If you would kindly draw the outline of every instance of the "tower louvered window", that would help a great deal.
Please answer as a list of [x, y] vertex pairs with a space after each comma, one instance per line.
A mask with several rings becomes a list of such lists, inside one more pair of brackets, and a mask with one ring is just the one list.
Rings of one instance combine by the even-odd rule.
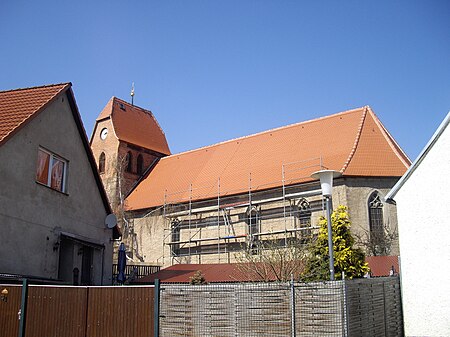
[[104, 173], [105, 171], [105, 165], [106, 163], [105, 154], [106, 153], [102, 152], [99, 157], [99, 173]]
[[128, 151], [126, 157], [126, 171], [128, 172], [132, 172], [132, 155], [131, 151]]
[[141, 154], [139, 154], [137, 158], [137, 174], [140, 175], [143, 173], [143, 158]]

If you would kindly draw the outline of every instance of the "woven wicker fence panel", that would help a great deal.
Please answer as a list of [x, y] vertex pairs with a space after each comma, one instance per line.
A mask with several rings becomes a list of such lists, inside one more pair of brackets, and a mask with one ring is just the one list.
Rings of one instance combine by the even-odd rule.
[[162, 337], [177, 336], [273, 336], [289, 336], [291, 332], [291, 319], [290, 315], [291, 309], [288, 285], [278, 284], [262, 284], [230, 284], [195, 286], [164, 285], [161, 297], [161, 333]]
[[403, 336], [404, 333], [403, 328], [403, 317], [401, 301], [401, 292], [399, 278], [395, 277], [396, 278], [386, 278], [384, 283], [385, 303], [386, 336], [390, 337]]
[[348, 281], [346, 282], [348, 325], [349, 336], [403, 336], [403, 325], [401, 309], [399, 279], [396, 277], [386, 278], [363, 279]]
[[344, 336], [344, 305], [343, 284], [341, 280], [334, 282], [318, 282], [302, 284], [296, 284], [295, 289], [295, 300], [296, 336]]
[[400, 289], [398, 277], [390, 278], [364, 279], [328, 282], [295, 283], [293, 294], [289, 283], [219, 284], [197, 286], [187, 285], [163, 285], [161, 295], [161, 337], [191, 336], [212, 336], [216, 337], [239, 336], [293, 336], [292, 328], [295, 324], [295, 337], [309, 336], [371, 336], [403, 336], [403, 326], [400, 297]]

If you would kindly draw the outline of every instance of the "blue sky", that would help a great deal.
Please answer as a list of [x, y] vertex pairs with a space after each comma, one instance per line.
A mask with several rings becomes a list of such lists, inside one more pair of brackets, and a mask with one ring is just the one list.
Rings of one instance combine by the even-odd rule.
[[370, 105], [386, 127], [413, 161], [450, 109], [450, 1], [242, 1], [43, 1], [1, 0], [0, 5], [0, 90], [70, 81], [87, 131], [89, 136], [97, 116], [112, 95], [128, 100], [132, 82], [135, 82], [135, 104], [152, 110], [165, 132], [172, 152], [179, 152], [241, 136], [366, 105]]

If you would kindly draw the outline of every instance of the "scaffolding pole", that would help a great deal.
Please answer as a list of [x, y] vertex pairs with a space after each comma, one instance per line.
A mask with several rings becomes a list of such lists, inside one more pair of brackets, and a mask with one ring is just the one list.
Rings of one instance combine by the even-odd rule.
[[282, 167], [282, 184], [283, 202], [283, 215], [284, 225], [285, 235], [284, 239], [285, 243], [285, 246], [287, 246], [287, 232], [286, 213], [286, 198], [285, 200], [286, 195], [285, 176], [285, 167], [283, 162]]
[[[166, 222], [166, 212], [167, 194], [167, 189], [165, 189], [164, 196], [164, 200], [163, 217], [163, 224], [165, 220]], [[163, 257], [162, 255], [163, 266], [165, 263], [165, 240], [166, 238], [164, 236], [163, 241]], [[169, 222], [169, 230], [171, 224]], [[171, 233], [171, 230], [168, 232]]]
[[218, 233], [217, 238], [218, 238], [217, 242], [217, 246], [218, 262], [220, 263], [221, 258], [220, 255], [220, 177], [218, 178], [217, 187], [217, 223]]
[[[208, 188], [205, 194], [194, 192], [193, 183], [189, 184], [189, 199], [185, 190], [170, 193], [165, 189], [164, 195], [163, 218], [169, 222], [169, 228], [165, 227], [169, 232], [163, 239], [163, 246], [174, 244], [172, 234], [171, 220], [175, 217], [184, 217], [184, 220], [180, 220], [180, 230], [187, 225], [189, 237], [183, 240], [178, 240], [185, 252], [182, 256], [188, 256], [199, 255], [198, 260], [199, 262], [203, 253], [197, 249], [192, 249], [194, 244], [198, 249], [198, 241], [209, 241], [209, 234], [204, 239], [202, 233], [202, 227], [212, 225], [217, 221], [217, 247], [218, 262], [222, 261], [221, 252], [222, 242], [225, 246], [225, 253], [229, 254], [228, 244], [233, 238], [246, 237], [248, 243], [252, 244], [254, 240], [263, 234], [261, 224], [265, 217], [258, 214], [252, 215], [252, 205], [259, 205], [271, 202], [276, 203], [282, 200], [282, 216], [280, 210], [275, 213], [283, 217], [283, 223], [277, 222], [280, 229], [272, 233], [284, 234], [284, 244], [288, 245], [288, 237], [297, 232], [295, 221], [297, 212], [293, 198], [316, 195], [321, 190], [305, 190], [301, 192], [294, 192], [297, 185], [301, 188], [304, 179], [309, 177], [309, 172], [315, 167], [324, 168], [322, 156], [306, 160], [289, 163], [282, 163], [282, 179], [281, 183], [282, 195], [260, 200], [258, 196], [253, 200], [260, 190], [263, 194], [265, 186], [273, 185], [272, 183], [258, 184], [258, 191], [253, 191], [252, 172], [248, 176], [248, 205], [245, 201], [244, 191], [226, 191], [226, 195], [233, 196], [233, 192], [237, 192], [243, 197], [242, 201], [227, 203], [227, 199], [221, 200], [226, 197], [220, 195], [224, 193], [220, 178], [217, 179], [217, 206], [211, 198], [214, 194], [214, 185], [203, 186], [195, 189]], [[230, 230], [231, 223], [228, 217], [227, 210], [237, 208], [248, 207], [247, 216], [238, 220], [245, 222], [246, 235], [236, 235], [232, 226], [233, 236]], [[217, 211], [217, 215], [214, 221], [214, 215], [206, 222], [202, 221], [202, 214]], [[221, 235], [221, 211], [227, 230]], [[170, 252], [172, 265], [178, 258]], [[162, 261], [164, 265], [166, 255], [163, 247]], [[192, 219], [193, 214], [200, 214], [200, 219]], [[289, 204], [289, 214], [287, 210], [287, 200]], [[291, 221], [288, 222], [287, 216], [291, 217]], [[194, 225], [195, 220], [195, 233], [193, 233]], [[209, 253], [215, 252], [213, 248]], [[274, 213], [268, 217], [274, 217]]]
[[254, 239], [252, 231], [252, 192], [251, 194], [252, 188], [252, 182], [251, 171], [249, 174], [249, 191], [248, 193], [249, 197], [248, 222], [247, 229], [249, 244], [250, 248], [253, 243], [253, 239]]
[[192, 205], [192, 182], [190, 185], [189, 206], [189, 216], [188, 220], [189, 232], [189, 245], [188, 249], [189, 255], [189, 259], [191, 256], [191, 242], [192, 236], [191, 227], [191, 223]]

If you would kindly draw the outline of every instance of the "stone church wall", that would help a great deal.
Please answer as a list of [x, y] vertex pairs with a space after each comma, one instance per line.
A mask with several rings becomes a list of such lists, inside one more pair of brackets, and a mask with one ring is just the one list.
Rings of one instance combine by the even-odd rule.
[[[222, 206], [217, 207], [217, 199], [192, 204], [190, 214], [187, 204], [175, 207], [167, 205], [164, 219], [164, 209], [147, 210], [147, 216], [130, 212], [138, 242], [139, 250], [146, 262], [160, 265], [164, 267], [179, 263], [229, 263], [236, 262], [236, 255], [243, 249], [248, 249], [251, 245], [249, 233], [249, 217], [248, 194], [234, 197], [232, 206], [226, 207], [226, 198], [220, 201]], [[289, 231], [301, 227], [298, 206], [299, 202], [304, 198], [311, 206], [311, 226], [317, 226], [319, 219], [324, 213], [320, 188], [317, 184], [308, 188], [300, 187], [296, 190], [289, 190], [292, 194], [304, 192], [308, 197], [297, 196], [284, 201], [279, 199], [281, 190], [277, 189], [256, 193], [252, 202], [259, 216], [257, 221], [258, 233], [274, 233], [253, 237], [262, 241], [266, 239], [282, 240], [286, 237], [299, 236], [305, 231]], [[333, 192], [333, 208], [343, 204], [348, 207], [352, 225], [352, 232], [356, 234], [369, 232], [368, 199], [372, 192], [377, 191], [383, 196], [397, 179], [342, 178], [337, 180]], [[397, 227], [395, 205], [384, 204], [383, 215], [386, 223], [393, 228]], [[179, 236], [172, 236], [171, 225], [180, 227]], [[393, 246], [392, 254], [398, 253], [398, 243]], [[176, 245], [168, 245], [173, 240], [181, 242]], [[270, 202], [263, 201], [277, 199]], [[220, 220], [220, 226], [216, 225]], [[226, 224], [231, 222], [232, 226]]]

